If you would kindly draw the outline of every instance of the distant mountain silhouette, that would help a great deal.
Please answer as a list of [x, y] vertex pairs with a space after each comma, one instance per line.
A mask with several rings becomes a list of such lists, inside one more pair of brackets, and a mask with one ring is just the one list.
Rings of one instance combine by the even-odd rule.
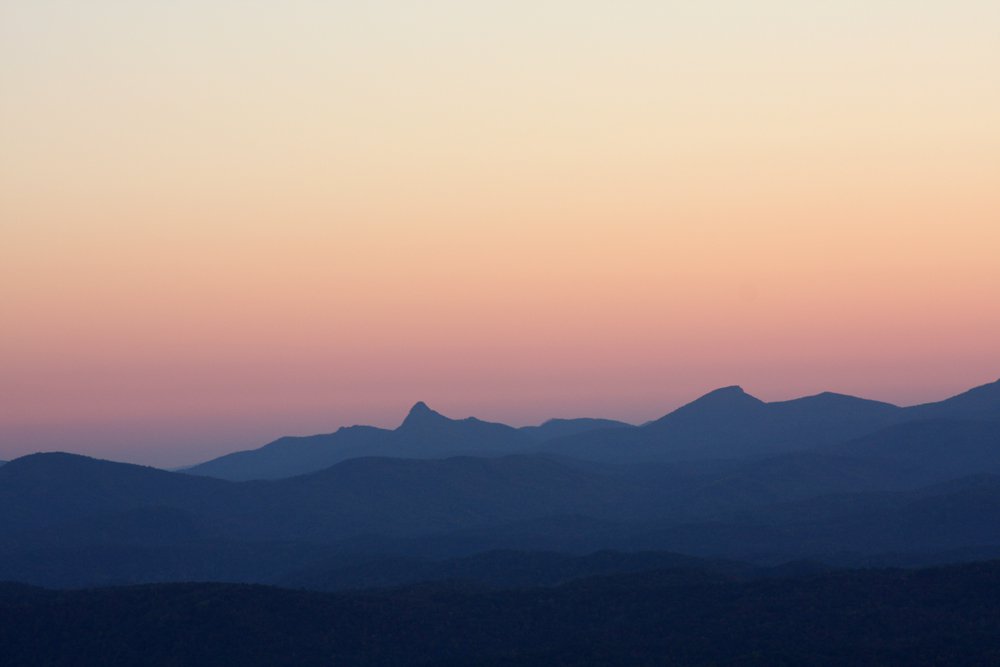
[[579, 418], [575, 419], [551, 419], [538, 426], [523, 427], [518, 430], [528, 435], [538, 442], [544, 442], [554, 438], [568, 436], [600, 429], [632, 428], [630, 424], [614, 420], [594, 418]]
[[669, 461], [747, 457], [814, 448], [843, 441], [876, 430], [899, 419], [903, 409], [889, 404], [829, 393], [787, 401], [766, 403], [748, 394], [736, 385], [713, 391], [661, 418], [625, 432], [601, 430], [550, 440], [542, 446], [542, 451], [602, 461]]
[[549, 440], [540, 447], [544, 452], [606, 462], [705, 460], [754, 457], [793, 451], [816, 449], [845, 442], [896, 424], [929, 419], [1000, 421], [1000, 380], [939, 402], [904, 408], [885, 403], [829, 392], [787, 401], [763, 402], [735, 386], [715, 390], [661, 418], [632, 429], [612, 431], [602, 429]]
[[303, 437], [283, 437], [259, 449], [233, 453], [189, 468], [186, 472], [232, 480], [277, 479], [316, 471], [348, 459], [366, 456], [437, 458], [459, 455], [490, 456], [537, 452], [604, 462], [688, 461], [745, 458], [812, 449], [841, 443], [899, 423], [933, 418], [1000, 421], [1000, 380], [937, 403], [902, 408], [886, 403], [829, 392], [787, 401], [763, 402], [735, 385], [714, 390], [658, 419], [639, 426], [601, 419], [550, 420], [539, 426], [516, 428], [471, 418], [457, 420], [442, 416], [422, 402], [415, 404], [399, 428], [390, 430], [366, 426], [344, 427], [334, 433]]
[[393, 440], [392, 431], [369, 426], [340, 427], [335, 433], [309, 436], [288, 436], [280, 438], [258, 449], [235, 452], [185, 469], [186, 473], [239, 481], [258, 479], [275, 479], [304, 474], [320, 470], [352, 457], [372, 455], [390, 448]]
[[992, 421], [1000, 421], [1000, 379], [995, 382], [980, 386], [940, 402], [924, 404], [910, 407], [905, 409], [910, 419], [929, 419], [933, 418], [956, 419], [966, 419]]
[[767, 404], [760, 400], [747, 394], [740, 386], [730, 386], [714, 390], [683, 406], [659, 419], [644, 425], [644, 428], [662, 427], [667, 424], [680, 423], [700, 422], [705, 419], [715, 419], [721, 417], [729, 419], [734, 418], [753, 416], [760, 414]]
[[[273, 481], [231, 482], [65, 454], [37, 454], [12, 461], [0, 469], [0, 578], [61, 585], [210, 578], [262, 582], [303, 567], [329, 550], [396, 558], [402, 555], [441, 558], [491, 549], [546, 550], [582, 552], [605, 548], [663, 550], [716, 558], [762, 561], [823, 556], [834, 552], [919, 554], [1000, 546], [1000, 516], [990, 506], [1000, 507], [1000, 422], [926, 420], [894, 425], [850, 442], [820, 449], [747, 459], [687, 464], [608, 465], [525, 455], [490, 458], [458, 457], [443, 459], [355, 458], [311, 474]], [[419, 429], [439, 417], [421, 413], [406, 429]], [[343, 565], [350, 571], [359, 562], [357, 557]], [[985, 472], [996, 477], [968, 477]]]
[[[320, 470], [278, 479], [236, 482], [58, 453], [29, 455], [0, 466], [0, 578], [69, 585], [207, 578], [261, 581], [299, 570], [335, 551], [337, 567], [352, 567], [367, 557], [447, 558], [495, 549], [587, 552], [602, 549], [659, 550], [758, 562], [817, 557], [922, 559], [933, 553], [981, 553], [1000, 548], [1000, 473], [1000, 420], [989, 420], [997, 386], [989, 385], [937, 404], [905, 408], [829, 393], [783, 402], [764, 403], [733, 386], [718, 390], [642, 427], [615, 425], [541, 441], [532, 432], [473, 419], [453, 420], [417, 403], [397, 430], [352, 426], [323, 437], [278, 440], [270, 446], [213, 462], [250, 476], [263, 468], [275, 475], [322, 465]], [[537, 429], [587, 428], [595, 422], [567, 420]], [[476, 452], [477, 456], [426, 457], [456, 450]], [[506, 447], [530, 453], [502, 456]], [[375, 449], [392, 456], [364, 456]]]
[[334, 433], [299, 437], [283, 437], [258, 449], [236, 452], [184, 469], [188, 473], [238, 481], [257, 479], [278, 479], [317, 471], [348, 459], [367, 456], [381, 456], [415, 458], [437, 458], [459, 455], [485, 455], [496, 456], [530, 451], [536, 443], [563, 436], [599, 429], [630, 428], [628, 424], [612, 420], [587, 418], [573, 419], [552, 419], [539, 426], [516, 428], [472, 418], [453, 420], [431, 409], [423, 402], [418, 402], [411, 409], [399, 428], [391, 430], [367, 426], [344, 427]]
[[411, 408], [404, 420], [400, 426], [401, 429], [412, 429], [440, 427], [452, 420], [433, 410], [423, 401], [417, 401]]
[[259, 449], [234, 453], [185, 469], [188, 473], [232, 480], [275, 479], [318, 471], [348, 459], [369, 456], [420, 458], [437, 458], [461, 455], [495, 456], [528, 450], [534, 442], [532, 438], [512, 427], [471, 418], [454, 420], [432, 410], [422, 401], [413, 406], [400, 426], [394, 430], [363, 426], [344, 427], [331, 434], [302, 437], [283, 437]]
[[[413, 407], [398, 429], [394, 433], [396, 455], [418, 458], [429, 458], [460, 455], [496, 455], [507, 454], [529, 446], [530, 439], [513, 427], [502, 424], [482, 421], [473, 417], [457, 420], [448, 418], [432, 410], [424, 402], [418, 402]], [[377, 455], [388, 455], [383, 451]]]

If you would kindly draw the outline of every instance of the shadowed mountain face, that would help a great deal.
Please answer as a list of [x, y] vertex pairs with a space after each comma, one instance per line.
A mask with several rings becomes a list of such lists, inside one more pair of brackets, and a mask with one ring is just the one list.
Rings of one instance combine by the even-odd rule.
[[963, 421], [955, 419], [929, 419], [898, 424], [826, 450], [839, 455], [854, 457], [861, 456], [900, 466], [908, 465], [924, 467], [939, 479], [982, 473], [1000, 473], [1000, 421]]
[[820, 498], [790, 507], [777, 507], [773, 513], [761, 512], [742, 521], [734, 518], [718, 522], [678, 525], [644, 537], [659, 548], [706, 557], [725, 553], [727, 558], [756, 561], [820, 556], [826, 561], [865, 562], [865, 557], [905, 554], [905, 559], [970, 548], [988, 549], [995, 553], [1000, 547], [1000, 475], [985, 475], [964, 478], [907, 492], [884, 494], [873, 493]]
[[101, 526], [144, 525], [144, 531], [161, 522], [169, 532], [178, 524], [191, 526], [190, 538], [305, 541], [332, 543], [365, 534], [396, 536], [416, 535], [539, 517], [579, 513], [616, 517], [643, 509], [657, 489], [650, 481], [641, 488], [622, 482], [620, 474], [538, 457], [518, 456], [495, 458], [454, 457], [441, 460], [370, 458], [353, 459], [309, 475], [280, 480], [236, 483], [65, 454], [38, 454], [18, 459], [0, 469], [0, 547], [100, 543], [107, 540], [146, 542], [144, 535], [106, 535]]
[[[0, 513], [13, 507], [35, 507], [42, 511], [68, 515], [114, 507], [153, 505], [187, 495], [195, 504], [214, 491], [231, 487], [227, 482], [173, 473], [150, 467], [107, 461], [66, 453], [45, 453], [25, 456], [8, 463], [0, 473]], [[31, 514], [15, 513], [6, 518], [30, 520]]]
[[228, 490], [229, 482], [176, 474], [153, 468], [105, 461], [70, 454], [49, 453], [31, 455], [17, 459], [0, 468], [0, 525], [5, 526], [0, 544], [77, 544], [81, 542], [122, 541], [157, 541], [158, 525], [165, 541], [196, 536], [200, 532], [194, 511], [210, 506]]

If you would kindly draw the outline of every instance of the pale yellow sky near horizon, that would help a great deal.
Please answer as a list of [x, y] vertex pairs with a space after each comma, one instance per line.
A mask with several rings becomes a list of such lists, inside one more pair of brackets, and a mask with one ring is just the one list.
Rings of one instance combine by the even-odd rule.
[[709, 2], [457, 2], [96, 2], [0, 1], [0, 460], [38, 449], [59, 449], [153, 463], [186, 463], [291, 432], [309, 433], [360, 421], [392, 426], [418, 398], [449, 414], [527, 423], [551, 416], [587, 414], [645, 421], [715, 386], [737, 383], [766, 400], [832, 389], [902, 403], [933, 400], [1000, 376], [1000, 3], [979, 1]]

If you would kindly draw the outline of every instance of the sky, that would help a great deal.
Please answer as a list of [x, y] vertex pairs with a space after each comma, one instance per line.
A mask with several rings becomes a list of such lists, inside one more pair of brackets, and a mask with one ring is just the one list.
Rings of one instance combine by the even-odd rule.
[[989, 1], [618, 0], [222, 1], [0, 0], [0, 460], [43, 449], [173, 467], [264, 444], [279, 435], [327, 432], [356, 422], [395, 427], [417, 399], [451, 416], [530, 424], [552, 417], [601, 416], [642, 423], [717, 387], [735, 384], [768, 401], [832, 390], [906, 405], [938, 399], [1000, 378], [1000, 3]]

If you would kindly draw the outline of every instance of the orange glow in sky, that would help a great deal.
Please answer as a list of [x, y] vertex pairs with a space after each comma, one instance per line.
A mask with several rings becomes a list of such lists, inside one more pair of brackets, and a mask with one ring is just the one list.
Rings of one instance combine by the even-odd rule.
[[489, 1], [255, 2], [11, 0], [0, 10], [0, 460], [50, 448], [168, 466], [190, 463], [287, 434], [326, 432], [351, 422], [394, 426], [416, 399], [448, 414], [527, 424], [555, 416], [598, 416], [645, 422], [716, 386], [735, 384], [768, 401], [830, 390], [906, 404], [941, 398], [1000, 376], [1000, 4], [982, 1], [708, 2]]

